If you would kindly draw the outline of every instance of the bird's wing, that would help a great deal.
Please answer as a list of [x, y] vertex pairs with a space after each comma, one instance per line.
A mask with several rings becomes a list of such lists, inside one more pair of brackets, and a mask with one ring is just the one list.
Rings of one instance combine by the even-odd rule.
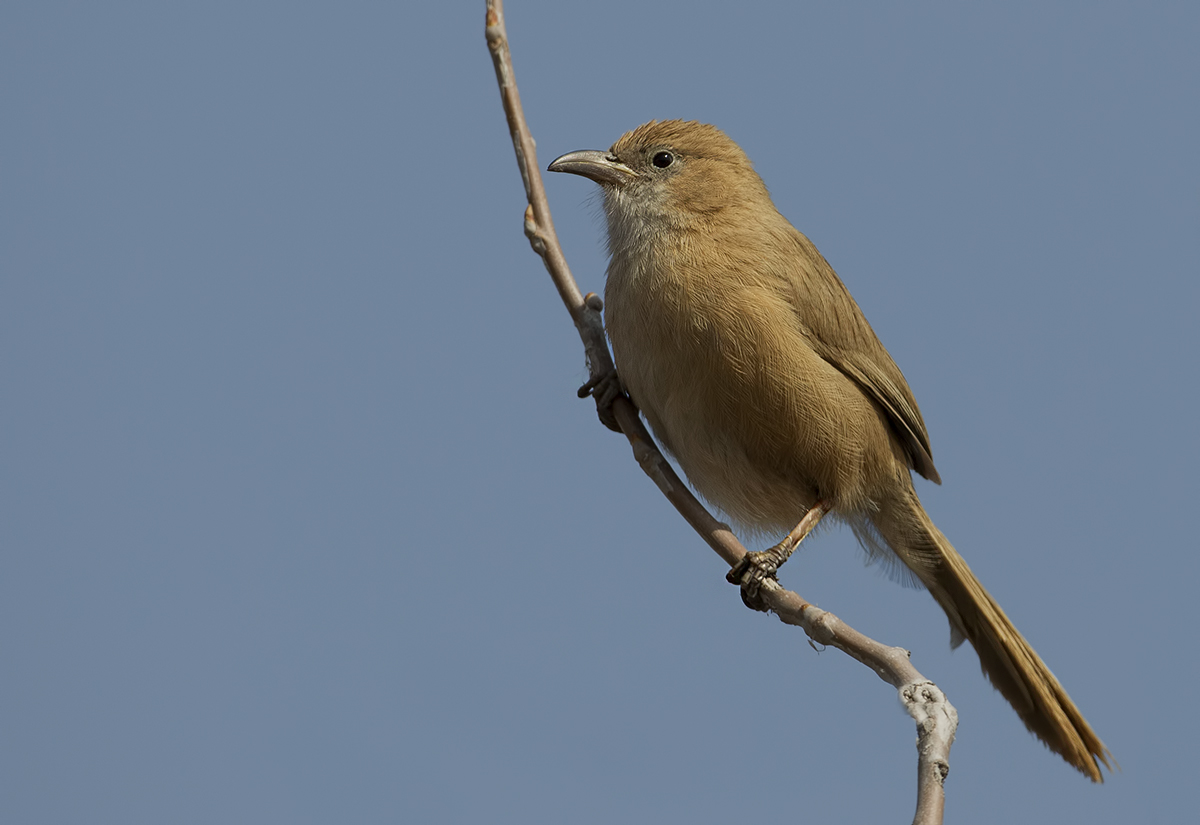
[[[909, 457], [911, 467], [927, 479], [940, 484], [940, 477], [933, 463], [927, 430], [915, 399], [902, 373], [875, 334], [859, 307], [833, 270], [808, 239], [796, 230], [801, 256], [807, 259], [804, 282], [796, 285], [796, 311], [814, 349], [821, 357], [853, 381], [884, 410], [895, 434], [904, 446]], [[826, 313], [812, 313], [813, 306], [827, 307]], [[826, 300], [814, 300], [823, 293]]]
[[[881, 369], [877, 362], [862, 357], [862, 353], [831, 349], [820, 353], [824, 359], [856, 383], [884, 409], [896, 433], [905, 446], [913, 469], [929, 480], [941, 484], [941, 479], [933, 463], [927, 432], [910, 390], [889, 356], [884, 352], [891, 370]], [[898, 384], [890, 373], [900, 380]]]

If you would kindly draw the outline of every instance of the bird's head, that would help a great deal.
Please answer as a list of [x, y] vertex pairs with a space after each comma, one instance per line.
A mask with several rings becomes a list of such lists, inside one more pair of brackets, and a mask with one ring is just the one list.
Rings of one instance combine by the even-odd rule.
[[722, 214], [769, 200], [765, 187], [743, 150], [717, 127], [692, 121], [669, 120], [649, 122], [623, 135], [608, 151], [587, 150], [572, 152], [553, 160], [548, 171], [575, 173], [597, 182], [603, 190], [611, 251], [615, 254], [623, 247], [652, 239], [664, 232], [693, 229], [722, 221]]

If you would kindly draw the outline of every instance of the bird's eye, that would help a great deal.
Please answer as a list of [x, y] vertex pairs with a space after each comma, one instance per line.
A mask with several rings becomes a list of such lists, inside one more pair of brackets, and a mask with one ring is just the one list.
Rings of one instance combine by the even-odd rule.
[[652, 158], [652, 164], [658, 168], [667, 168], [674, 162], [675, 157], [671, 152], [665, 151], [658, 151]]

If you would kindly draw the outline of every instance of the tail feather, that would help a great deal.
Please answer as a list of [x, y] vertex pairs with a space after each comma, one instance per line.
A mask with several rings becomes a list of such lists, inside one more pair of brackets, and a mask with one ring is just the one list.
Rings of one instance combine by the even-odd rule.
[[891, 506], [884, 506], [871, 518], [879, 534], [928, 589], [949, 618], [954, 639], [968, 638], [978, 654], [983, 672], [1014, 709], [1030, 731], [1039, 737], [1049, 748], [1095, 782], [1102, 782], [1101, 763], [1111, 771], [1116, 764], [1107, 748], [1091, 728], [1056, 678], [971, 571], [966, 562], [934, 525], [909, 486], [909, 496]]

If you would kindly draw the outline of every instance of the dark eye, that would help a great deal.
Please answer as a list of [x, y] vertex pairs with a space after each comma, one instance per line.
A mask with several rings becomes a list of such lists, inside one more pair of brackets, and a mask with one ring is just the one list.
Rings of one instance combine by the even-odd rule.
[[658, 168], [667, 168], [674, 162], [675, 157], [671, 152], [665, 151], [658, 151], [652, 158], [652, 164]]

